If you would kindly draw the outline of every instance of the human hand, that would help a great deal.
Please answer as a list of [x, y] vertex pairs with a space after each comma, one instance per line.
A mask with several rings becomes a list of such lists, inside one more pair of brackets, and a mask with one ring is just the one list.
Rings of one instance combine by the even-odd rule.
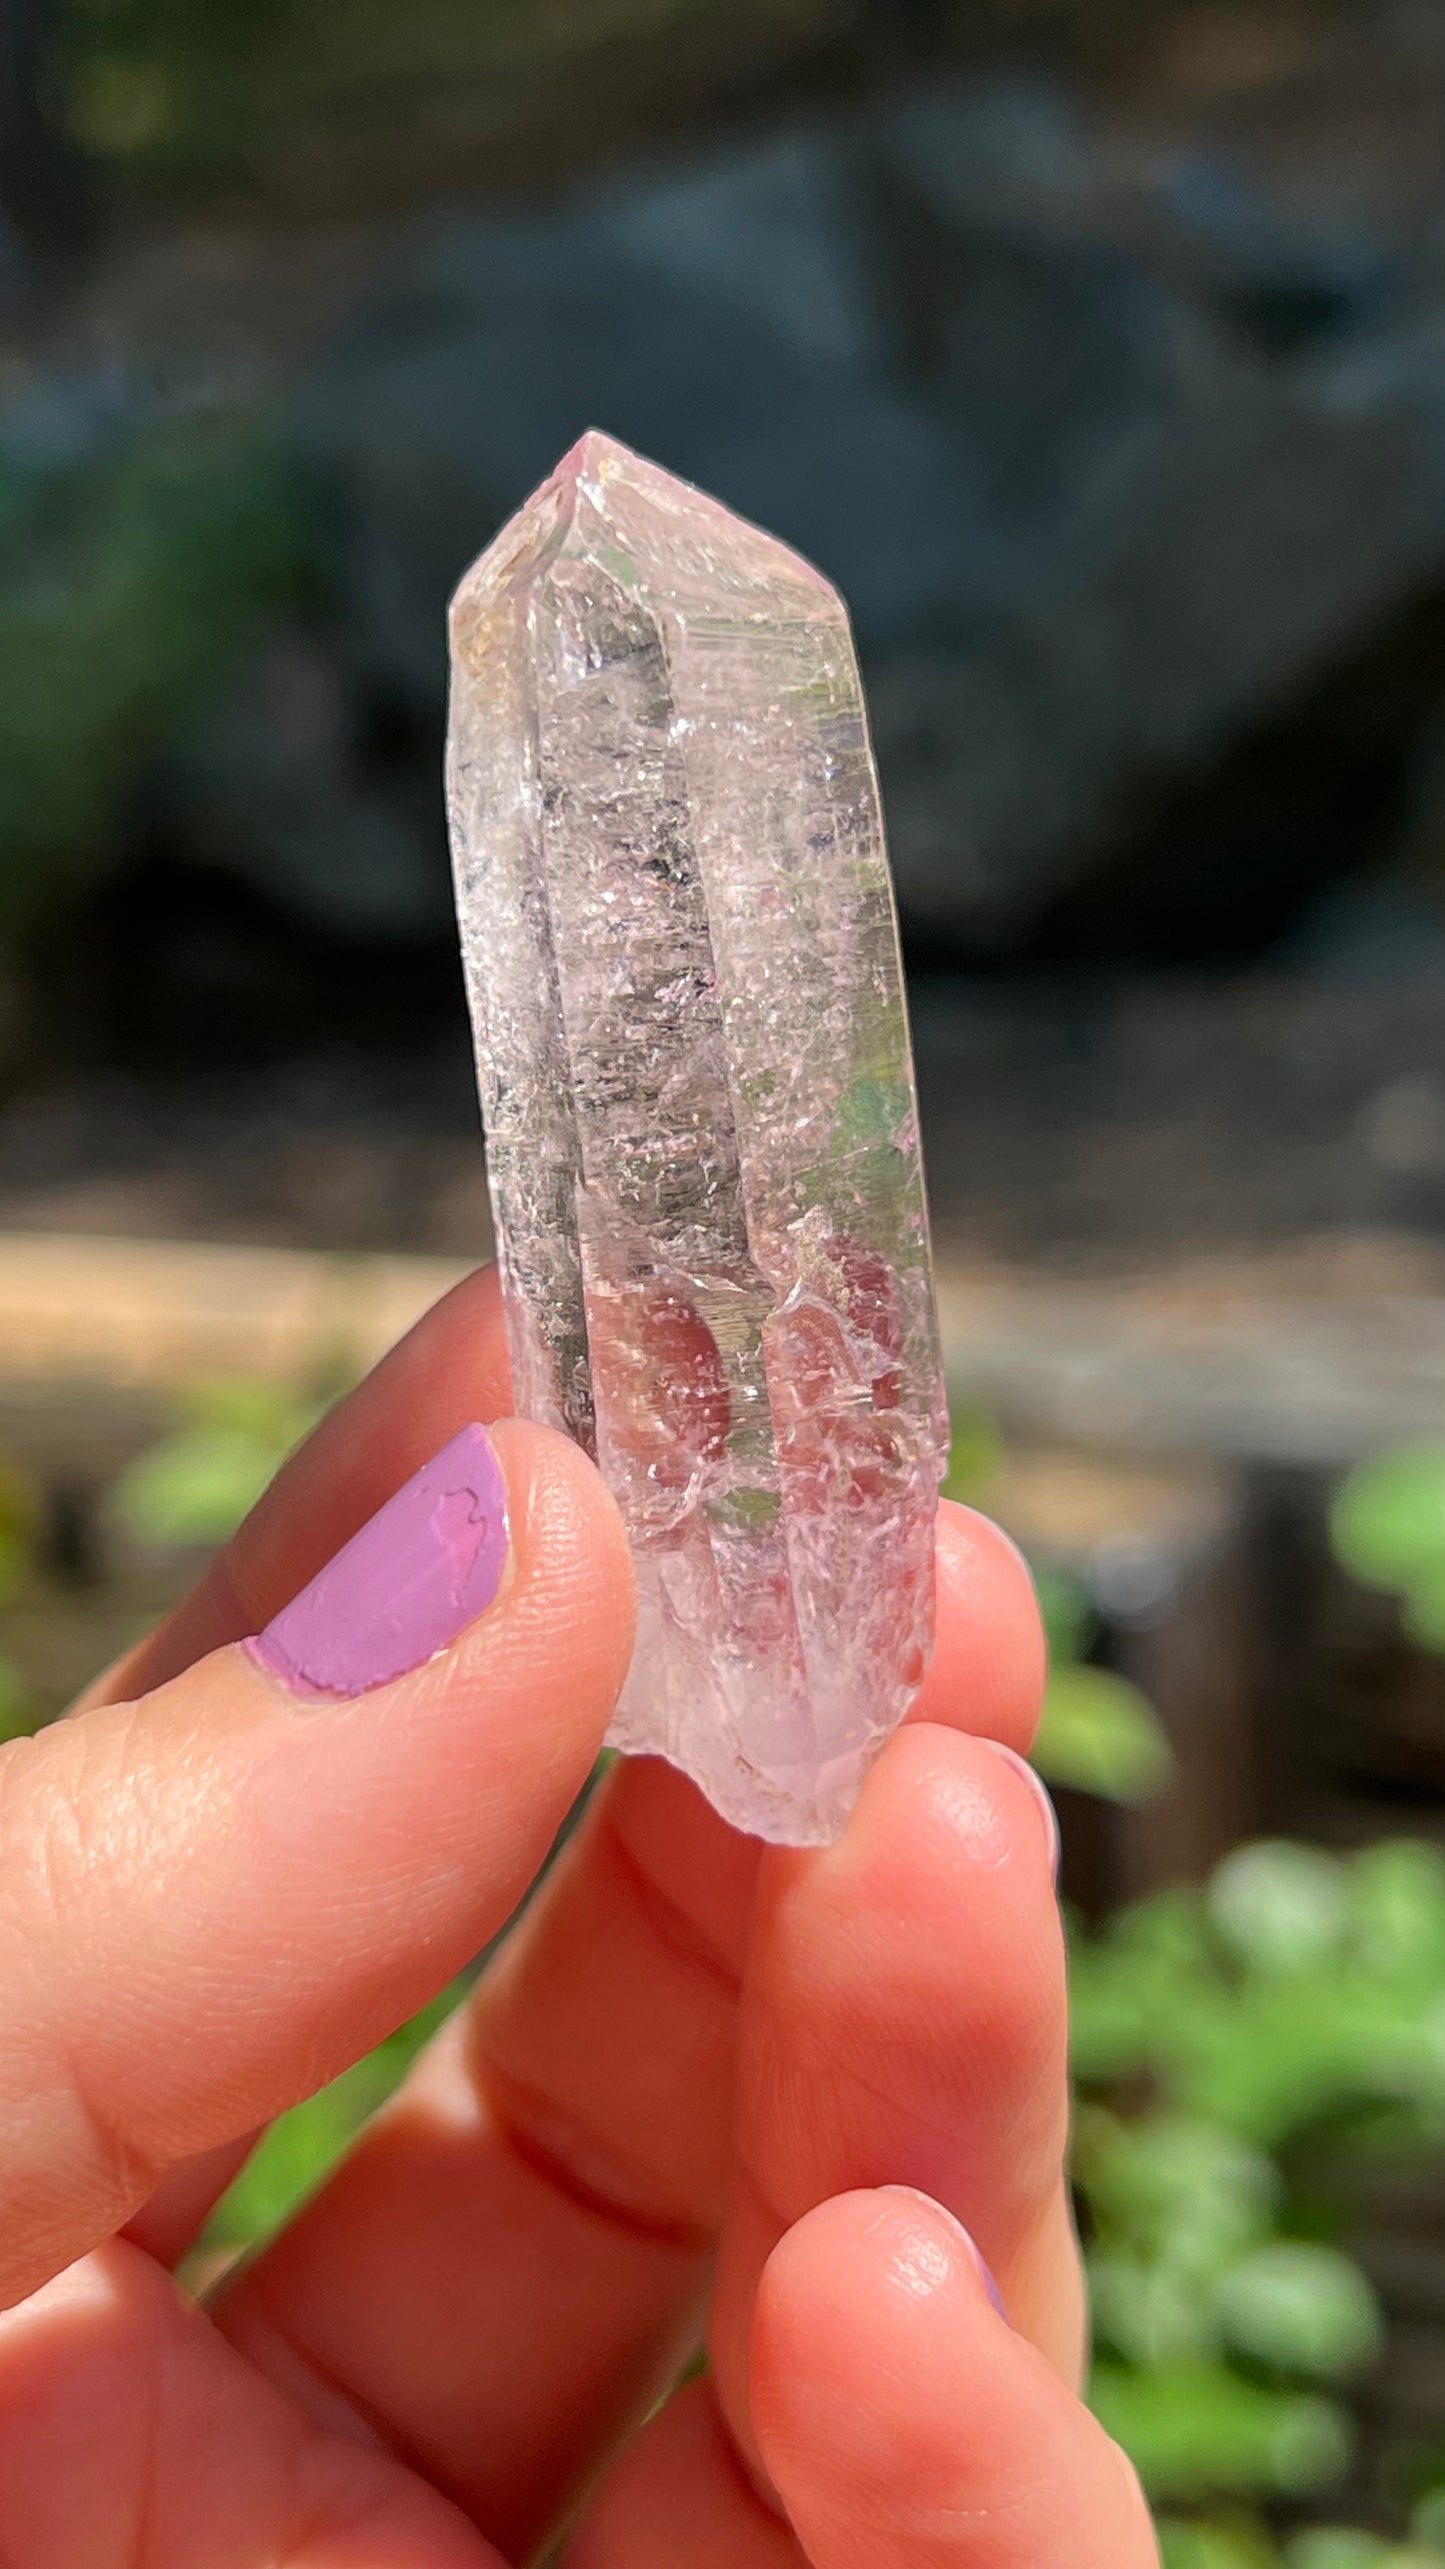
[[[299, 1691], [241, 1647], [466, 1420], [504, 1415], [510, 1390], [493, 1278], [452, 1294], [300, 1451], [186, 1604], [57, 1727], [0, 1752], [0, 2563], [7, 2569], [491, 2569], [562, 2546], [569, 2569], [1146, 2569], [1158, 2556], [1132, 2474], [1075, 2398], [1084, 2324], [1065, 2182], [1064, 1978], [1045, 1807], [1016, 1762], [1037, 1714], [1043, 1651], [1025, 1570], [1001, 1536], [965, 1509], [940, 1514], [938, 1644], [916, 1718], [888, 1744], [841, 1844], [816, 1854], [769, 1852], [727, 1830], [683, 1779], [650, 1760], [617, 1766], [479, 1987], [313, 2203], [202, 2312], [169, 2275], [263, 2123], [377, 2042], [489, 1942], [519, 1901], [591, 1766], [630, 1650], [631, 1590], [625, 1543], [597, 1475], [563, 1439], [510, 1420], [495, 1433], [513, 1537], [501, 1588], [479, 1557], [463, 1603], [485, 1609], [433, 1657], [344, 1701]], [[346, 1629], [396, 1624], [378, 1566]], [[411, 1563], [413, 1631], [438, 1604], [421, 1546]], [[708, 2328], [712, 2368], [658, 2409]]]

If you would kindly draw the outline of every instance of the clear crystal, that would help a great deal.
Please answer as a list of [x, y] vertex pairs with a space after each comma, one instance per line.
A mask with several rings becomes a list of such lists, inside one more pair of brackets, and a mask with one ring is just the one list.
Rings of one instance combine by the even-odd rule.
[[707, 497], [596, 433], [585, 436], [464, 578], [453, 605], [449, 808], [462, 943], [473, 1016], [517, 1404], [592, 1450], [626, 1520], [638, 1574], [640, 1637], [612, 1732], [616, 1746], [668, 1757], [739, 1827], [785, 1844], [824, 1843], [842, 1827], [870, 1760], [916, 1694], [932, 1633], [932, 1529], [947, 1432], [914, 1090], [894, 909], [859, 675], [843, 602], [811, 566]]

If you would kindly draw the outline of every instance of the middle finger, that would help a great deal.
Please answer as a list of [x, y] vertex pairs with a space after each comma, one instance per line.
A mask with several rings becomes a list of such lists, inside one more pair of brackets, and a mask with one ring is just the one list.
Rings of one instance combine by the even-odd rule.
[[711, 2337], [719, 2396], [735, 2436], [756, 2462], [746, 2398], [756, 2281], [779, 2239], [816, 2206], [848, 2190], [915, 2186], [963, 2219], [998, 2277], [1013, 2320], [1073, 2379], [1081, 2362], [1082, 2300], [1062, 2173], [1067, 2132], [1066, 2021], [1062, 1932], [1051, 1884], [1048, 1814], [1026, 1776], [992, 1744], [928, 1724], [901, 1731], [874, 1769], [843, 1840], [814, 1856], [773, 1855], [765, 1869], [743, 2003], [739, 2063], [739, 2176], [722, 2248]]

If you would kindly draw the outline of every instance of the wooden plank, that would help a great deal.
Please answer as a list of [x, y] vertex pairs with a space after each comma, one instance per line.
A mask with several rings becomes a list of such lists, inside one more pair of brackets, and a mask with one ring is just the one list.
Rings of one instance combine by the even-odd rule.
[[1445, 1430], [1445, 1298], [1427, 1295], [1310, 1301], [1242, 1293], [1210, 1300], [1171, 1293], [1164, 1285], [1059, 1285], [1018, 1278], [973, 1279], [953, 1271], [942, 1279], [940, 1303], [952, 1380], [997, 1413], [1007, 1432], [1137, 1454], [1160, 1453], [1338, 1468], [1383, 1445]]
[[168, 1388], [197, 1377], [235, 1371], [301, 1381], [339, 1354], [358, 1371], [366, 1369], [467, 1269], [461, 1261], [387, 1256], [332, 1256], [301, 1251], [66, 1235], [0, 1234], [0, 1375], [21, 1383], [91, 1381], [118, 1388]]

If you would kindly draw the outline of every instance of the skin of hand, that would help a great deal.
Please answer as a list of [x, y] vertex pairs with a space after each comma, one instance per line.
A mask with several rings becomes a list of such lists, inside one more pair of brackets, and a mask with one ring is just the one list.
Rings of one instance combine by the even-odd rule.
[[[964, 1508], [940, 1510], [937, 1647], [915, 1715], [883, 1752], [842, 1841], [822, 1852], [767, 1851], [727, 1830], [684, 1779], [652, 1760], [616, 1766], [477, 1989], [315, 2200], [203, 2310], [170, 2273], [264, 2122], [350, 2063], [445, 1984], [515, 1911], [593, 1763], [631, 1647], [631, 1572], [618, 1520], [591, 1465], [561, 1438], [514, 1420], [495, 1278], [460, 1285], [314, 1433], [183, 1606], [51, 1730], [0, 1749], [0, 2559], [7, 2569], [482, 2569], [551, 2558], [584, 2569], [1149, 2569], [1158, 2555], [1135, 2479], [1077, 2399], [1084, 2317], [1066, 2185], [1065, 1983], [1046, 1806], [1020, 1766], [1040, 1702], [1044, 1654], [1027, 1573], [1001, 1534]], [[307, 1700], [245, 1646], [428, 1459], [470, 1421], [494, 1422], [512, 1546], [494, 1601], [424, 1663], [344, 1699]], [[706, 2341], [709, 2368], [667, 2396]]]

